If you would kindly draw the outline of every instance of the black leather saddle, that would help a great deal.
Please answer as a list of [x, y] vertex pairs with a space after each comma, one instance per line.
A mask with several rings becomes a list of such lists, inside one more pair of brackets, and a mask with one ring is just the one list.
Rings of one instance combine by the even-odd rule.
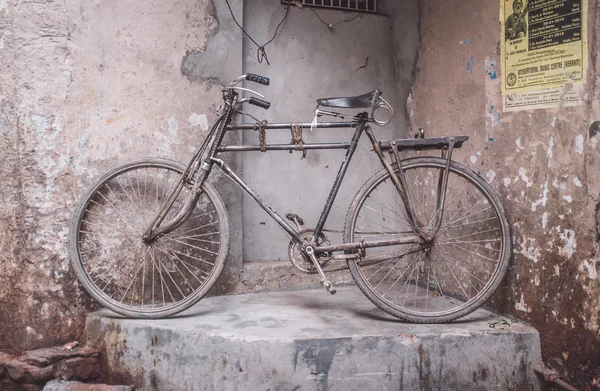
[[326, 107], [345, 108], [368, 108], [374, 105], [374, 104], [382, 93], [383, 92], [377, 89], [371, 92], [361, 95], [353, 97], [342, 97], [328, 98], [318, 99], [317, 102], [318, 105]]

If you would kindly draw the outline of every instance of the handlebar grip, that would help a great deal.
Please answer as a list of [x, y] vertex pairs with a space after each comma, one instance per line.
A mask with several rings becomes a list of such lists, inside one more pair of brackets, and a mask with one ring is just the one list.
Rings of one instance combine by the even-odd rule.
[[249, 103], [256, 106], [260, 107], [264, 109], [269, 109], [270, 105], [270, 102], [265, 101], [261, 99], [253, 97], [251, 97], [248, 102]]
[[249, 81], [255, 82], [260, 84], [268, 86], [270, 83], [270, 79], [266, 77], [250, 73], [247, 73], [245, 79]]

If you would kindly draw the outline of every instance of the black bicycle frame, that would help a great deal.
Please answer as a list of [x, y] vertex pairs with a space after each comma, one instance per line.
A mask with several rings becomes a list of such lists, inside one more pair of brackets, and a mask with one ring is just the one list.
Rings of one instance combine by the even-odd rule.
[[[348, 122], [322, 123], [317, 124], [315, 128], [355, 128], [355, 132], [350, 142], [304, 144], [302, 150], [339, 149], [346, 149], [346, 153], [329, 194], [323, 210], [314, 231], [314, 237], [319, 237], [324, 227], [349, 165], [354, 154], [363, 131], [368, 127], [366, 119]], [[213, 156], [210, 160], [219, 166], [227, 176], [237, 184], [284, 230], [298, 243], [303, 243], [307, 240], [302, 238], [293, 226], [289, 224], [233, 171], [224, 161]], [[259, 145], [242, 145], [228, 146], [224, 145], [216, 148], [215, 155], [220, 152], [231, 152], [254, 151], [260, 150]], [[296, 150], [299, 148], [294, 144], [272, 144], [266, 146], [266, 150]], [[255, 125], [250, 124], [230, 125], [225, 127], [229, 131], [254, 129]], [[265, 129], [290, 129], [293, 124], [276, 123], [267, 125]], [[305, 128], [311, 128], [311, 123], [297, 124]]]
[[[232, 99], [231, 104], [227, 105], [224, 112], [211, 132], [206, 154], [201, 158], [202, 148], [190, 162], [180, 183], [163, 209], [169, 209], [183, 186], [189, 186], [193, 193], [186, 199], [185, 207], [181, 208], [176, 217], [160, 227], [166, 211], [161, 210], [144, 235], [144, 240], [150, 241], [179, 226], [189, 215], [201, 192], [201, 187], [215, 164], [246, 193], [298, 244], [305, 245], [309, 242], [304, 238], [234, 172], [225, 162], [216, 156], [222, 152], [232, 152], [282, 150], [299, 150], [297, 144], [245, 145], [221, 145], [227, 131], [256, 129], [258, 125], [263, 127], [262, 131], [269, 129], [291, 129], [299, 126], [303, 128], [355, 128], [354, 134], [350, 142], [321, 143], [303, 144], [301, 150], [346, 149], [345, 155], [314, 231], [314, 237], [320, 237], [349, 165], [355, 152], [363, 132], [367, 133], [374, 150], [392, 177], [396, 177], [391, 167], [387, 164], [373, 132], [370, 127], [367, 113], [358, 114], [353, 121], [312, 124], [308, 123], [294, 124], [290, 123], [256, 124], [231, 124], [237, 99]], [[344, 251], [403, 244], [424, 243], [423, 234], [411, 236], [404, 236], [396, 239], [337, 244], [338, 245], [314, 246], [315, 251], [324, 252]], [[192, 180], [193, 173], [197, 173], [196, 178]], [[413, 227], [416, 232], [420, 232], [418, 228]]]

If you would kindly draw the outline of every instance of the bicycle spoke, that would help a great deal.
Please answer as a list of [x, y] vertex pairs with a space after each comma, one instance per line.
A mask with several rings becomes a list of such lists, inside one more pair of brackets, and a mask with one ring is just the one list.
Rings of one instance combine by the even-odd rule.
[[[385, 267], [385, 262], [383, 265], [368, 277], [367, 276], [366, 280], [369, 281], [371, 277], [372, 277]], [[402, 254], [399, 258], [398, 256], [398, 261], [392, 268], [392, 269], [396, 267], [402, 260], [406, 255], [407, 254]], [[390, 260], [394, 258], [395, 257], [390, 257]]]
[[[134, 227], [130, 220], [126, 218], [111, 204], [107, 201], [108, 205], [109, 203], [110, 208], [97, 202], [94, 200], [90, 200], [90, 203], [102, 208], [108, 210], [112, 209], [116, 211], [120, 218], [122, 218], [124, 222], [131, 226], [132, 227]], [[86, 212], [90, 213], [89, 209], [86, 209]], [[99, 195], [106, 200], [103, 195]], [[101, 216], [100, 214], [97, 215]]]
[[[377, 285], [373, 288], [376, 289], [379, 287], [379, 286], [385, 279], [396, 267], [400, 262], [402, 259], [402, 258], [391, 268], [390, 269]], [[406, 272], [411, 266], [414, 262], [414, 261], [410, 263], [405, 270], [397, 280], [399, 280]]]
[[157, 247], [157, 249], [158, 249], [168, 255], [171, 255], [176, 259], [184, 266], [187, 271], [197, 279], [200, 284], [203, 284], [204, 281], [200, 280], [196, 275], [190, 268], [190, 267], [195, 269], [199, 272], [203, 274], [204, 274], [207, 278], [210, 274], [195, 266], [182, 260], [177, 254], [172, 254], [167, 251], [168, 250], [161, 249]]
[[389, 291], [402, 277], [406, 272], [411, 265], [413, 265], [411, 270], [411, 274], [408, 277], [405, 282], [399, 290], [395, 297], [391, 300], [392, 303], [395, 302], [412, 275], [415, 269], [415, 267], [418, 267], [418, 263], [420, 262], [422, 258], [422, 253], [421, 256], [410, 264], [405, 270], [394, 282], [382, 296], [385, 297], [385, 296]]
[[[480, 223], [488, 221], [497, 220], [496, 216], [486, 218], [470, 222], [465, 222], [458, 224], [457, 223], [471, 216], [474, 216], [480, 213], [482, 211], [478, 211], [478, 212], [470, 214], [452, 222], [445, 226], [445, 230], [443, 231], [446, 231], [451, 228], [455, 228], [459, 226], [464, 227], [464, 226], [469, 225]], [[491, 210], [491, 207], [487, 208]]]
[[170, 238], [177, 239], [190, 239], [195, 238], [208, 236], [213, 235], [217, 235], [221, 233], [220, 231], [217, 231], [213, 232], [201, 234], [186, 236], [169, 236]]
[[206, 224], [202, 226], [194, 228], [184, 232], [178, 234], [183, 234], [199, 230], [200, 229], [204, 228], [213, 224], [217, 224], [219, 222], [217, 221], [213, 221], [211, 222]]
[[[475, 243], [482, 242], [489, 242], [491, 241], [496, 242], [500, 241], [497, 238], [493, 240], [471, 241], [445, 241], [437, 240], [436, 243], [441, 245], [444, 244], [454, 244], [458, 243], [469, 244], [470, 246], [482, 248], [491, 251], [497, 252], [501, 252], [501, 250], [492, 248], [491, 247], [487, 247], [484, 245], [477, 244]], [[445, 238], [440, 238], [443, 239]]]
[[[140, 266], [134, 275], [132, 280], [131, 282], [124, 293], [120, 301], [122, 303], [125, 298], [127, 294], [127, 293], [136, 280], [136, 277], [142, 267], [142, 265], [140, 265]], [[132, 299], [133, 301], [133, 296]]]
[[428, 267], [427, 270], [427, 281], [425, 299], [425, 312], [427, 312], [427, 307], [429, 295], [430, 276], [431, 268], [431, 267]]
[[457, 284], [465, 296], [465, 301], [471, 300], [469, 296], [464, 289], [464, 288], [456, 276], [453, 270], [449, 266], [446, 262], [443, 263], [447, 265], [445, 266], [449, 269]]
[[[171, 302], [176, 302], [176, 301], [166, 281], [162, 275], [162, 270], [163, 268], [168, 277], [169, 273], [160, 260], [155, 258], [157, 263], [158, 263], [158, 269], [161, 275], [162, 282], [162, 286], [166, 289], [171, 299]], [[163, 293], [163, 305], [166, 306], [166, 303], [164, 299], [164, 291]]]
[[164, 237], [167, 238], [176, 242], [201, 251], [214, 255], [218, 255], [218, 253], [196, 246], [190, 244], [183, 241], [171, 238], [167, 236]]
[[[408, 222], [406, 220], [402, 220], [402, 221], [395, 218], [391, 216], [386, 216], [389, 218], [393, 220], [401, 223], [405, 223], [408, 224]], [[382, 213], [376, 210], [371, 207], [364, 205], [365, 208], [379, 214]]]
[[[120, 210], [115, 207], [102, 193], [98, 192], [97, 194], [105, 200], [131, 227], [135, 227], [135, 225], [127, 218], [122, 214]], [[114, 193], [110, 186], [107, 184], [105, 186], [114, 197], [117, 201], [119, 199], [118, 198]]]
[[[386, 204], [384, 204], [380, 201], [378, 201], [382, 206], [386, 206], [387, 203], [387, 208], [392, 211], [395, 215], [399, 216], [407, 225], [411, 225], [410, 224], [405, 214], [402, 214], [397, 211], [396, 211], [388, 200], [378, 188], [376, 188], [376, 191], [383, 197], [386, 202]], [[399, 204], [397, 201], [396, 204], [402, 209], [400, 210], [404, 210], [404, 206]], [[373, 197], [369, 196], [368, 198], [374, 199]]]
[[[483, 198], [480, 200], [475, 204], [468, 210], [465, 212], [463, 213], [466, 214], [470, 213], [470, 211], [477, 207], [481, 202], [486, 201], [486, 198]], [[455, 214], [448, 220], [453, 221], [458, 213], [460, 213], [461, 209], [457, 210]]]
[[157, 269], [158, 271], [161, 284], [161, 291], [163, 306], [166, 306], [165, 296], [164, 287], [164, 280], [163, 278], [161, 269], [159, 267], [157, 268], [157, 264], [154, 253], [153, 251], [150, 251], [151, 257], [153, 264], [153, 269]]
[[414, 272], [418, 267], [418, 263], [422, 260], [422, 254], [417, 261], [413, 262], [413, 266], [410, 274], [404, 283], [396, 296], [392, 301], [394, 303], [404, 288], [405, 285], [406, 287], [406, 294], [404, 298], [402, 306], [404, 307], [406, 302], [406, 297], [407, 299], [409, 288], [410, 290], [410, 285], [408, 285], [408, 283]]
[[471, 254], [482, 258], [489, 261], [496, 263], [498, 262], [498, 260], [487, 257], [477, 253], [471, 251], [465, 248], [452, 243], [449, 243], [449, 245], [456, 247]]
[[[130, 254], [130, 256], [127, 256], [121, 264], [122, 265], [117, 268], [118, 269], [111, 272], [113, 272], [111, 277], [106, 283], [102, 290], [105, 291], [107, 287], [108, 287], [119, 272], [128, 261], [135, 258], [135, 254]], [[97, 281], [98, 280], [104, 279], [99, 277], [98, 277]], [[111, 271], [112, 270], [107, 270], [107, 273]], [[136, 249], [139, 250], [139, 249], [140, 248]]]
[[[449, 258], [452, 257], [452, 256], [441, 248], [442, 247], [438, 247], [439, 250], [442, 254], [441, 255], [449, 261], [453, 261]], [[488, 274], [488, 276], [491, 276], [493, 274], [489, 272], [489, 271], [485, 269], [477, 268], [479, 270], [483, 272]], [[455, 258], [455, 260], [464, 264], [465, 264], [465, 260], [464, 262], [461, 258]], [[469, 266], [474, 267], [473, 265], [469, 265]], [[479, 281], [483, 283], [480, 279]], [[443, 255], [444, 253], [445, 255], [445, 256]]]
[[473, 236], [478, 235], [485, 233], [493, 232], [498, 231], [502, 228], [499, 227], [497, 228], [495, 228], [478, 232], [473, 233], [459, 236], [451, 237], [443, 237], [446, 239], [456, 239]]
[[[455, 265], [464, 273], [467, 274], [472, 277], [478, 281], [483, 285], [485, 285], [485, 282], [482, 281], [477, 277], [460, 266], [459, 265]], [[442, 254], [443, 261], [447, 264], [450, 264], [452, 261], [444, 255]], [[472, 284], [470, 280], [468, 280], [469, 283], [474, 290], [474, 291], [478, 291], [477, 290]]]
[[437, 295], [441, 296], [445, 304], [446, 308], [448, 308], [448, 302], [444, 293], [443, 294], [442, 286], [439, 282], [437, 275], [438, 274], [437, 269], [434, 269], [433, 277], [435, 282], [436, 282], [436, 290], [439, 290], [439, 294]]
[[[109, 261], [108, 256], [107, 254], [100, 254], [100, 255], [96, 257], [92, 257], [88, 259], [86, 258], [85, 262], [83, 263], [87, 264], [94, 263], [89, 261], [93, 261], [98, 260], [105, 261]], [[121, 258], [116, 256], [120, 256], [121, 254], [129, 252], [130, 251], [129, 247], [119, 251], [113, 254], [110, 254], [110, 257], [114, 260], [120, 260]]]

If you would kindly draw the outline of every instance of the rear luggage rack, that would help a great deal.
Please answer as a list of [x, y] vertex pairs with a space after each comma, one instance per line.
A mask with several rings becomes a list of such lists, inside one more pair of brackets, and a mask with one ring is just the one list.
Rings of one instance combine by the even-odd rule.
[[398, 151], [407, 150], [441, 150], [448, 149], [451, 139], [454, 138], [454, 148], [460, 148], [464, 142], [468, 140], [469, 136], [456, 136], [454, 137], [422, 138], [414, 139], [407, 139], [385, 140], [379, 141], [379, 146], [383, 152], [384, 151], [392, 148], [392, 141], [395, 142]]

